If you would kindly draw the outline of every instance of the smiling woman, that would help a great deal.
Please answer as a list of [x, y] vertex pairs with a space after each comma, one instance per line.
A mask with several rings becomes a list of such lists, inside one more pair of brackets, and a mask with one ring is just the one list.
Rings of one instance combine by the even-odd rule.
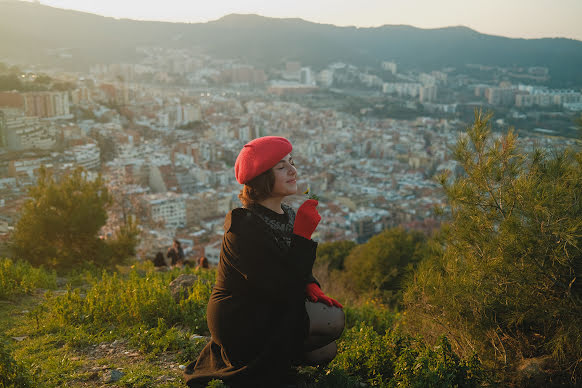
[[337, 350], [335, 341], [344, 329], [344, 314], [340, 303], [324, 295], [311, 273], [317, 246], [311, 237], [321, 219], [317, 211], [318, 201], [309, 198], [296, 212], [281, 202], [284, 198], [297, 192], [297, 171], [291, 156], [292, 146], [288, 140], [281, 137], [268, 136], [253, 140], [243, 147], [235, 164], [235, 175], [238, 182], [244, 185], [239, 196], [244, 206], [231, 211], [225, 219], [224, 234], [216, 282], [207, 309], [208, 325], [212, 338], [196, 360], [185, 368], [186, 383], [192, 387], [205, 386], [211, 379], [221, 379], [231, 387], [265, 387], [284, 380], [292, 364], [325, 364], [335, 357]]

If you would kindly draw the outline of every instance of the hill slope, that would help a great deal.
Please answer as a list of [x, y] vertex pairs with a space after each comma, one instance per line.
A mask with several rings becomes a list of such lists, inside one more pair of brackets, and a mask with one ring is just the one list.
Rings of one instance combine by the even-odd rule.
[[279, 64], [282, 59], [297, 60], [317, 68], [335, 61], [345, 61], [356, 65], [378, 67], [381, 60], [395, 60], [401, 66], [421, 69], [434, 69], [446, 66], [459, 67], [469, 63], [504, 66], [545, 66], [550, 69], [554, 86], [582, 85], [582, 41], [558, 38], [538, 39], [515, 39], [482, 34], [465, 27], [451, 27], [436, 29], [421, 29], [408, 26], [389, 25], [373, 28], [340, 27], [309, 22], [299, 19], [275, 19], [252, 15], [229, 15], [212, 22], [195, 24], [139, 21], [109, 18], [91, 14], [54, 8], [38, 4], [9, 0], [0, 1], [0, 56], [41, 63], [54, 61], [54, 48], [67, 48], [73, 59], [64, 64], [68, 67], [86, 68], [88, 64], [129, 61], [136, 59], [135, 46], [154, 46], [184, 48], [197, 48], [211, 55], [222, 58], [239, 58], [251, 63], [265, 66]]

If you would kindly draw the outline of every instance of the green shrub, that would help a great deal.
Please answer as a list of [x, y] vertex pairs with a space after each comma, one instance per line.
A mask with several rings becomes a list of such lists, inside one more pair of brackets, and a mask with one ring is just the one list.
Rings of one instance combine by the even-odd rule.
[[492, 138], [488, 117], [478, 114], [473, 127], [460, 137], [454, 150], [454, 157], [466, 173], [454, 179], [445, 174], [440, 179], [449, 201], [451, 213], [450, 223], [444, 226], [440, 238], [434, 242], [433, 256], [421, 263], [405, 295], [408, 325], [430, 341], [445, 333], [458, 353], [464, 356], [476, 351], [488, 368], [500, 370], [503, 378], [511, 376], [524, 358], [551, 358], [547, 382], [565, 379], [582, 379], [582, 369], [575, 367], [582, 358], [582, 286], [579, 280], [582, 272], [582, 153], [568, 148], [551, 152], [537, 150], [527, 153], [521, 149], [513, 132], [498, 138]]
[[36, 265], [45, 265], [60, 269], [72, 268], [86, 261], [101, 265], [110, 263], [112, 259], [105, 241], [99, 238], [98, 233], [107, 220], [107, 208], [112, 201], [105, 183], [101, 177], [92, 181], [81, 167], [57, 180], [46, 168], [40, 168], [36, 185], [29, 188], [27, 202], [23, 205], [19, 219], [11, 236], [11, 241], [16, 257], [26, 260]]
[[400, 315], [379, 302], [375, 301], [367, 301], [362, 305], [354, 307], [348, 306], [344, 306], [344, 310], [346, 318], [346, 327], [347, 329], [364, 324], [372, 327], [377, 332], [382, 334], [391, 329], [399, 319]]
[[371, 326], [364, 325], [346, 330], [338, 344], [338, 354], [331, 365], [333, 369], [340, 369], [353, 376], [358, 376], [368, 383], [373, 386], [386, 386], [384, 383], [389, 381], [394, 373], [394, 361], [396, 360], [398, 353], [392, 343], [385, 340], [382, 334], [377, 333]]
[[395, 306], [400, 306], [402, 299], [402, 292], [404, 280], [409, 276], [417, 262], [423, 258], [426, 246], [426, 238], [421, 232], [407, 231], [401, 228], [388, 229], [373, 237], [365, 243], [354, 247], [344, 261], [345, 269], [342, 274], [346, 285], [357, 294], [365, 294], [375, 298], [379, 298], [385, 303]]
[[431, 387], [442, 386], [473, 387], [485, 381], [485, 375], [477, 358], [472, 356], [468, 361], [461, 360], [452, 350], [448, 341], [445, 337], [441, 337], [434, 348], [429, 348], [424, 342], [419, 339], [401, 334], [396, 331], [388, 331], [383, 335], [378, 333], [371, 326], [364, 325], [347, 330], [338, 345], [338, 354], [330, 366], [334, 370], [340, 370], [349, 375], [358, 377], [365, 381], [372, 386], [387, 387], [403, 386], [408, 387]]
[[0, 337], [0, 387], [13, 388], [19, 388], [34, 387], [33, 381], [32, 377], [24, 366], [14, 360], [6, 342], [6, 338]]
[[56, 275], [54, 271], [48, 271], [42, 268], [34, 268], [27, 262], [18, 260], [14, 261], [8, 258], [0, 259], [0, 299], [9, 297], [14, 295], [30, 293], [37, 288], [56, 288]]

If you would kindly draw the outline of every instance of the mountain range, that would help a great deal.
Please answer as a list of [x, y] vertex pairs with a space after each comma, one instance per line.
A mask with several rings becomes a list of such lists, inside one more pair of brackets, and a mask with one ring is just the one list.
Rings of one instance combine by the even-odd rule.
[[66, 49], [68, 59], [59, 58], [60, 65], [71, 70], [86, 70], [90, 64], [130, 62], [140, 59], [135, 47], [146, 46], [194, 49], [218, 58], [231, 58], [262, 67], [279, 65], [285, 60], [296, 60], [320, 70], [332, 62], [340, 61], [360, 66], [379, 68], [381, 61], [394, 61], [402, 68], [411, 68], [423, 71], [449, 67], [461, 68], [468, 64], [509, 67], [543, 66], [549, 68], [552, 87], [582, 87], [582, 42], [566, 38], [517, 39], [483, 34], [462, 26], [433, 29], [423, 29], [402, 25], [388, 25], [371, 28], [341, 27], [310, 22], [300, 19], [280, 19], [251, 15], [228, 15], [218, 20], [205, 23], [178, 23], [143, 21], [110, 18], [76, 11], [59, 9], [35, 3], [12, 0], [0, 0], [0, 61], [5, 58], [27, 63], [50, 64], [55, 62], [55, 49]]

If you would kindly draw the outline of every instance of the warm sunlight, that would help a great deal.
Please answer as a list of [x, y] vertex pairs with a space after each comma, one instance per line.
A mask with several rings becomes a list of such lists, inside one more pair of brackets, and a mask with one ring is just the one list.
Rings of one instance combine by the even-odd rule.
[[296, 17], [316, 22], [346, 26], [352, 25], [362, 27], [378, 26], [388, 24], [399, 24], [410, 25], [422, 28], [434, 28], [450, 26], [463, 25], [483, 33], [515, 37], [531, 38], [550, 37], [565, 37], [582, 40], [582, 24], [579, 19], [582, 14], [582, 2], [578, 0], [562, 0], [558, 2], [551, 0], [530, 1], [526, 0], [479, 0], [475, 1], [453, 0], [434, 1], [430, 0], [318, 0], [276, 1], [254, 0], [217, 0], [209, 2], [180, 0], [172, 0], [151, 2], [135, 0], [41, 0], [42, 4], [94, 13], [107, 16], [144, 20], [158, 20], [180, 22], [203, 22], [213, 20], [232, 13], [255, 14], [272, 17], [283, 18]]

